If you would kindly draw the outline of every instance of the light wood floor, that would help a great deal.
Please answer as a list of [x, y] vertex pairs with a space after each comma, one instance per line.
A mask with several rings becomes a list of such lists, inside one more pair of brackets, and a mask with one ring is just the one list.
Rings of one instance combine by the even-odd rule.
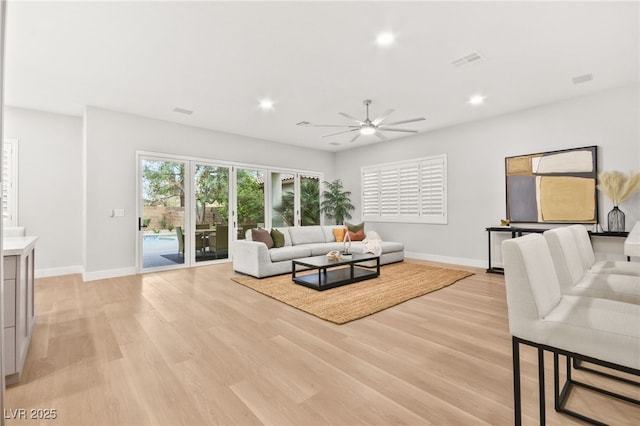
[[[503, 277], [475, 269], [476, 274], [453, 285], [360, 320], [339, 326], [316, 318], [230, 281], [232, 265], [225, 264], [82, 283], [79, 275], [40, 279], [36, 282], [37, 324], [21, 383], [6, 389], [5, 409], [56, 409], [57, 419], [40, 422], [49, 425], [446, 425], [513, 424], [511, 353]], [[570, 406], [618, 425], [640, 425], [640, 408], [579, 390], [572, 394]], [[537, 424], [537, 374], [535, 349], [522, 347], [524, 425]], [[574, 425], [579, 423], [552, 410], [552, 374], [547, 370], [547, 417], [549, 425]], [[6, 424], [36, 424], [35, 420], [8, 420]], [[609, 386], [637, 396], [639, 390]], [[550, 356], [545, 365], [553, 365]]]

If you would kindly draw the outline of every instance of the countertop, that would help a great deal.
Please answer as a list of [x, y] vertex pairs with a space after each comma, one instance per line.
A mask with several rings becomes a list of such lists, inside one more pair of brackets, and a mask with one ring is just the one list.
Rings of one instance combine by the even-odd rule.
[[17, 255], [21, 255], [32, 249], [36, 242], [38, 238], [37, 236], [21, 236], [19, 237], [7, 237], [3, 238], [3, 255], [6, 256]]

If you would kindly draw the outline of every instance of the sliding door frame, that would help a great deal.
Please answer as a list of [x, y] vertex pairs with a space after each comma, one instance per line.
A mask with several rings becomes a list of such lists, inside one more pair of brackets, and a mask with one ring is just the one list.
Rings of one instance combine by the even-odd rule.
[[[187, 208], [190, 204], [189, 200], [190, 192], [190, 186], [188, 183], [188, 179], [191, 167], [189, 161], [179, 157], [160, 153], [140, 152], [136, 152], [136, 214], [138, 219], [136, 222], [136, 268], [138, 273], [150, 272], [164, 270], [177, 269], [189, 267], [189, 260], [191, 257], [191, 247], [192, 243], [190, 233], [185, 231], [189, 226], [189, 215]], [[143, 161], [161, 161], [179, 163], [184, 164], [184, 186], [183, 188], [185, 201], [183, 223], [185, 229], [184, 236], [184, 262], [181, 264], [169, 265], [157, 267], [144, 267], [144, 252], [143, 248], [144, 236], [144, 231], [141, 226], [144, 209], [143, 201], [142, 168]]]
[[[140, 231], [136, 231], [136, 266], [139, 273], [159, 270], [174, 269], [228, 262], [232, 261], [233, 256], [232, 243], [237, 240], [238, 223], [237, 204], [237, 169], [252, 169], [264, 171], [265, 175], [264, 189], [265, 227], [272, 228], [272, 193], [271, 189], [273, 172], [292, 174], [296, 177], [294, 186], [295, 194], [295, 226], [300, 226], [301, 220], [300, 212], [301, 208], [300, 179], [304, 176], [313, 176], [318, 178], [320, 186], [324, 180], [324, 173], [318, 171], [294, 169], [258, 164], [227, 161], [212, 158], [188, 156], [178, 154], [149, 151], [136, 151], [135, 157], [136, 165], [136, 213], [139, 218], [142, 213], [141, 159], [181, 162], [185, 163], [185, 263], [176, 265], [156, 268], [143, 268], [142, 249], [142, 239], [140, 235]], [[229, 168], [229, 250], [227, 259], [195, 262], [195, 244], [192, 237], [195, 229], [196, 220], [195, 216], [194, 167], [197, 164]], [[320, 225], [324, 224], [324, 215], [320, 214]]]

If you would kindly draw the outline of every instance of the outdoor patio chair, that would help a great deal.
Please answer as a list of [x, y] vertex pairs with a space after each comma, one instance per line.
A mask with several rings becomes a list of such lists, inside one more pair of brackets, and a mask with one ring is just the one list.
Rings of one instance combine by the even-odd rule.
[[241, 225], [241, 229], [238, 230], [238, 239], [245, 239], [246, 237], [246, 233], [248, 230], [257, 228], [257, 224], [255, 223], [246, 223]]
[[215, 235], [211, 234], [209, 237], [209, 249], [211, 254], [215, 254], [216, 259], [222, 254], [226, 254], [228, 251], [228, 235], [229, 229], [228, 225], [217, 225], [216, 228]]
[[184, 256], [184, 236], [181, 226], [180, 228], [179, 226], [175, 228], [176, 230], [177, 237], [179, 248], [178, 247], [178, 252]]

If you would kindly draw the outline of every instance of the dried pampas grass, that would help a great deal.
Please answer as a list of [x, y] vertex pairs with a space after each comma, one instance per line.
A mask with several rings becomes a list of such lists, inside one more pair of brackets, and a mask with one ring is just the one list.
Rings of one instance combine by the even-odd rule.
[[596, 187], [605, 194], [612, 202], [616, 206], [617, 206], [631, 196], [631, 195], [640, 190], [640, 172], [630, 172], [628, 176], [618, 171], [613, 171], [609, 172], [602, 172], [598, 174], [599, 183]]

